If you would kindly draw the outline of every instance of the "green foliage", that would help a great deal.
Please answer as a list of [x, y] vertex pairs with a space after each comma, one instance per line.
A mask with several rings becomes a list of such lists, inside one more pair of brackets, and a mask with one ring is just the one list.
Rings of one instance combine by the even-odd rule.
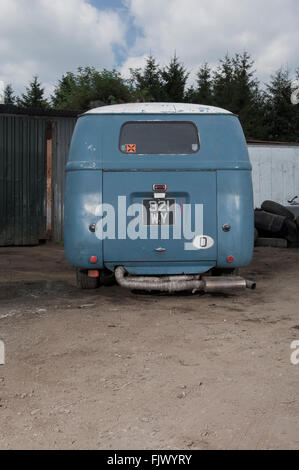
[[161, 75], [163, 81], [162, 84], [165, 96], [163, 101], [172, 102], [181, 102], [185, 101], [185, 89], [187, 81], [189, 74], [184, 67], [182, 63], [180, 63], [178, 59], [175, 55], [171, 60], [168, 66], [162, 70]]
[[44, 88], [42, 88], [41, 84], [38, 79], [38, 76], [34, 76], [28, 87], [26, 87], [26, 93], [22, 94], [21, 98], [17, 98], [17, 102], [18, 106], [25, 108], [33, 107], [34, 108], [45, 108], [49, 107], [49, 103], [47, 101], [44, 96]]
[[67, 109], [68, 103], [73, 92], [76, 86], [76, 82], [74, 74], [68, 71], [62, 78], [59, 82], [58, 86], [55, 88], [53, 96], [51, 97], [52, 103], [54, 108]]
[[[57, 109], [67, 109], [83, 111], [97, 106], [130, 102], [186, 102], [217, 106], [231, 111], [239, 116], [247, 139], [291, 141], [299, 142], [299, 105], [291, 104], [291, 79], [288, 71], [281, 69], [274, 74], [266, 88], [262, 89], [256, 77], [254, 62], [246, 51], [231, 57], [227, 54], [220, 60], [217, 68], [212, 70], [208, 63], [202, 63], [197, 72], [195, 82], [187, 87], [189, 73], [175, 54], [166, 67], [161, 67], [152, 55], [148, 56], [144, 68], [130, 69], [130, 80], [125, 80], [117, 70], [105, 70], [99, 71], [92, 67], [79, 67], [76, 72], [66, 72], [59, 81], [51, 97], [51, 106]], [[25, 94], [16, 100], [11, 84], [6, 86], [5, 93], [5, 103], [18, 105], [24, 107], [50, 107], [44, 96], [44, 90], [35, 75]], [[293, 78], [299, 79], [299, 69], [298, 67]]]
[[181, 64], [176, 56], [174, 56], [166, 67], [162, 69], [156, 61], [154, 57], [151, 54], [147, 59], [144, 69], [139, 68], [130, 70], [131, 76], [131, 82], [132, 90], [134, 95], [135, 101], [162, 102], [180, 102], [185, 101], [185, 93], [186, 83], [189, 75], [186, 71], [182, 63]]
[[116, 70], [109, 71], [105, 69], [100, 72], [93, 67], [79, 67], [76, 74], [71, 72], [66, 73], [59, 82], [53, 93], [52, 100], [53, 107], [59, 109], [63, 109], [84, 110], [93, 107], [94, 102], [103, 105], [121, 103], [126, 102], [131, 100], [131, 93], [129, 85]]
[[231, 59], [227, 54], [221, 62], [220, 66], [214, 74], [213, 85], [214, 103], [218, 106], [225, 108], [238, 115], [243, 126], [247, 138], [263, 138], [266, 133], [266, 129], [263, 117], [264, 115], [264, 107], [263, 96], [259, 89], [259, 84], [255, 76], [255, 72], [253, 68], [254, 63], [248, 53], [244, 52], [243, 54], [237, 54]]
[[4, 103], [7, 105], [14, 105], [16, 101], [16, 97], [15, 96], [14, 91], [11, 84], [7, 84], [4, 90]]
[[191, 86], [187, 92], [185, 97], [187, 102], [202, 104], [207, 105], [211, 105], [213, 102], [213, 84], [211, 76], [211, 70], [208, 64], [204, 63], [200, 68], [197, 74], [196, 85], [195, 87]]
[[156, 62], [155, 58], [153, 56], [149, 56], [146, 61], [146, 65], [143, 71], [141, 68], [135, 69], [130, 69], [131, 77], [131, 85], [134, 91], [135, 96], [135, 100], [143, 102], [159, 102], [164, 101], [165, 95], [163, 88], [163, 84], [161, 78], [161, 70]]
[[217, 105], [234, 112], [233, 108], [234, 86], [234, 72], [232, 59], [227, 55], [224, 58], [220, 60], [220, 64], [216, 70], [213, 75], [213, 102]]
[[269, 124], [269, 139], [271, 140], [292, 141], [299, 142], [299, 105], [293, 105], [290, 100], [291, 92], [291, 81], [288, 70], [283, 70], [281, 67], [271, 78], [271, 82], [267, 86], [267, 90], [265, 98], [267, 111], [266, 118]]

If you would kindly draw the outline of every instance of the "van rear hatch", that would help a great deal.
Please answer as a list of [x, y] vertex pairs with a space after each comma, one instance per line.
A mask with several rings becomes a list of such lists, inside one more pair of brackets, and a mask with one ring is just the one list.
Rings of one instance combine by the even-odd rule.
[[[108, 128], [104, 141], [103, 202], [115, 211], [115, 236], [112, 229], [103, 241], [104, 263], [146, 263], [207, 262], [214, 265], [217, 258], [216, 201], [216, 171], [199, 169], [200, 143], [198, 130], [194, 122], [180, 118], [175, 120], [170, 117], [164, 120], [154, 119], [131, 120], [123, 118], [123, 122], [118, 133], [118, 149], [114, 148], [116, 139], [110, 140]], [[196, 247], [192, 243], [196, 236]], [[108, 224], [111, 229], [111, 218]], [[189, 167], [194, 164], [194, 169]]]
[[[115, 213], [115, 238], [105, 238], [103, 242], [104, 250], [104, 261], [109, 262], [140, 262], [151, 261], [155, 262], [166, 261], [170, 262], [216, 260], [216, 171], [140, 171], [110, 172], [106, 170], [103, 174], [103, 194], [105, 202], [113, 206]], [[192, 242], [194, 236], [203, 235], [210, 237], [215, 243], [210, 247], [204, 246], [194, 249]], [[152, 191], [155, 184], [166, 184], [168, 188], [164, 198]]]

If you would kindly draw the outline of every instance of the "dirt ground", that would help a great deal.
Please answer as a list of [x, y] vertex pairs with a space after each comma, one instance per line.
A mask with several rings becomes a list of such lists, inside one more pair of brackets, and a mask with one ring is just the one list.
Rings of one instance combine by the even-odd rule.
[[299, 249], [257, 248], [253, 264], [241, 274], [257, 281], [257, 290], [230, 296], [218, 295], [149, 295], [132, 293], [117, 286], [101, 288], [95, 291], [80, 291], [75, 286], [74, 270], [66, 264], [63, 248], [51, 244], [32, 248], [0, 248], [0, 339], [6, 343], [6, 364], [0, 367], [0, 449], [88, 449], [92, 448], [109, 449], [299, 449], [299, 367], [290, 363], [290, 343], [299, 338]]

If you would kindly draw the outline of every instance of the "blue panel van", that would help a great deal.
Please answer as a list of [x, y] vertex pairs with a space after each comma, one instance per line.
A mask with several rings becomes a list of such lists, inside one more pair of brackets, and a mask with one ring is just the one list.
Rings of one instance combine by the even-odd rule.
[[157, 290], [170, 292], [184, 290], [214, 292], [256, 286], [238, 275], [237, 269], [250, 263], [253, 252], [254, 231], [251, 168], [245, 138], [237, 116], [223, 109], [193, 104], [161, 103], [132, 103], [100, 107], [89, 111], [79, 117], [73, 134], [66, 171], [65, 210], [64, 234], [66, 255], [70, 264], [76, 268], [78, 285], [82, 288], [96, 288], [111, 274], [121, 286], [133, 289]]

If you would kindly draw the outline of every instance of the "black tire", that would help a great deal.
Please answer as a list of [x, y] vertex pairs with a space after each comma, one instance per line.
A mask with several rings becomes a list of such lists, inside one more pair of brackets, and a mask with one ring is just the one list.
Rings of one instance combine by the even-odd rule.
[[99, 278], [92, 278], [88, 277], [88, 271], [84, 270], [77, 269], [76, 271], [77, 287], [83, 289], [95, 289], [99, 287], [100, 283]]
[[290, 220], [286, 219], [283, 227], [283, 231], [282, 232], [285, 239], [289, 241], [287, 242], [293, 243], [297, 241], [299, 237], [298, 235], [298, 231], [296, 223]]
[[280, 204], [273, 201], [267, 200], [262, 203], [261, 208], [263, 211], [267, 212], [281, 216], [293, 221], [294, 219], [294, 214], [284, 206]]
[[255, 221], [255, 228], [260, 231], [264, 231], [274, 233], [279, 233], [282, 229], [284, 224], [287, 219], [285, 217], [271, 213], [260, 210], [256, 211], [254, 215]]
[[286, 208], [287, 209], [293, 214], [295, 220], [299, 215], [299, 204], [296, 205], [287, 205]]
[[255, 227], [254, 230], [254, 241], [255, 243], [258, 238], [259, 234], [257, 229]]
[[299, 216], [297, 216], [295, 220], [296, 225], [298, 230], [299, 230]]

